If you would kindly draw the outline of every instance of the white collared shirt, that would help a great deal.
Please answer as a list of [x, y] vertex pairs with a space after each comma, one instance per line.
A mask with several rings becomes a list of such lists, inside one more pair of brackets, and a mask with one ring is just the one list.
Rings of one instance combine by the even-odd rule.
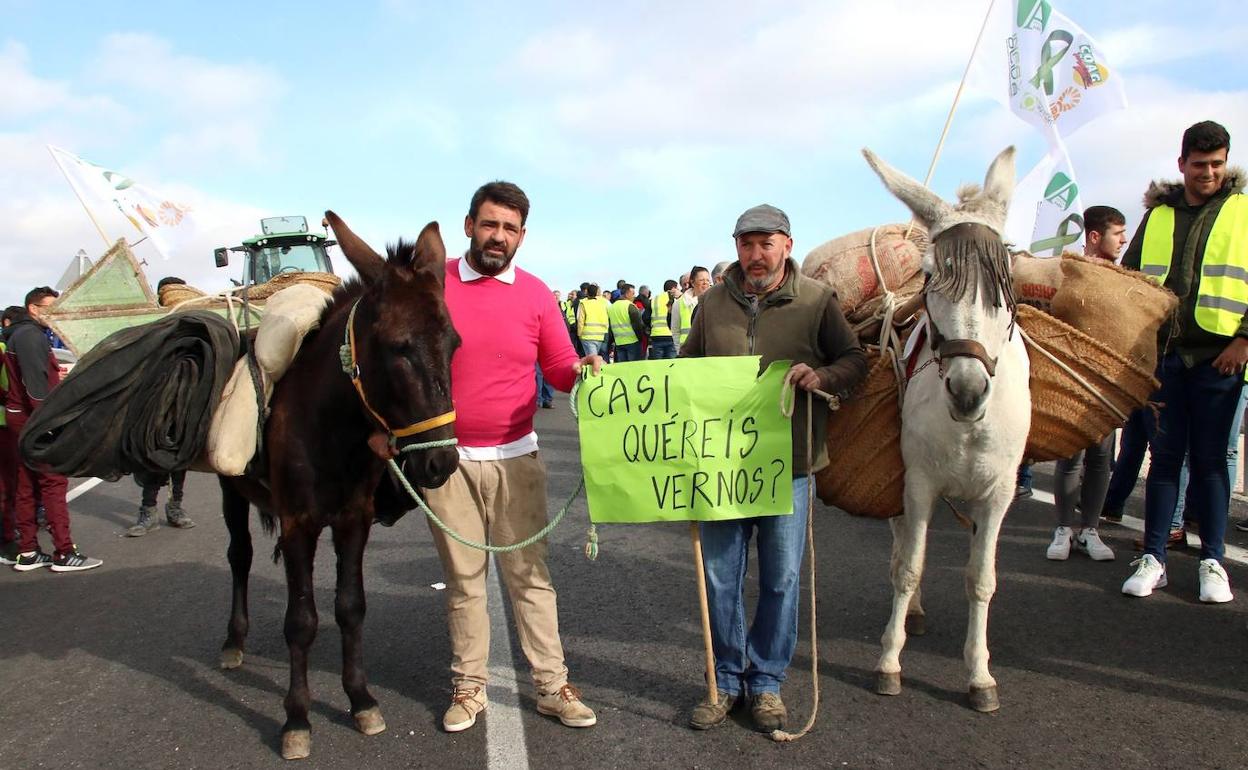
[[514, 284], [516, 279], [516, 271], [513, 263], [509, 263], [506, 269], [497, 275], [493, 276], [487, 276], [478, 272], [470, 265], [466, 254], [459, 260], [459, 273], [461, 281], [467, 283], [484, 278], [491, 277], [507, 284]]

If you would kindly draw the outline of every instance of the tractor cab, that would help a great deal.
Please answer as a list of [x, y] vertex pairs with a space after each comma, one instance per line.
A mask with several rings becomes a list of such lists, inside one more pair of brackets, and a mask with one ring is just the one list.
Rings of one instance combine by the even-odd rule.
[[328, 238], [328, 231], [323, 235], [310, 232], [304, 216], [282, 216], [261, 219], [261, 233], [243, 241], [239, 246], [218, 248], [213, 251], [217, 267], [226, 267], [229, 263], [229, 252], [244, 253], [243, 285], [264, 284], [282, 273], [303, 272], [317, 272], [334, 273], [327, 249], [337, 243]]

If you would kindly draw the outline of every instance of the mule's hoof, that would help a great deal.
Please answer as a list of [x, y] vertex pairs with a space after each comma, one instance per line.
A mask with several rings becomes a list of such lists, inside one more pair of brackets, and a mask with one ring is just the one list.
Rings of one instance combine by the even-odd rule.
[[243, 654], [242, 650], [231, 648], [221, 650], [220, 663], [220, 669], [229, 670], [237, 668], [241, 666], [243, 662]]
[[355, 714], [354, 718], [357, 729], [362, 733], [369, 736], [375, 735], [385, 731], [386, 727], [385, 721], [380, 711], [379, 707], [375, 706]]
[[925, 614], [919, 613], [906, 614], [905, 621], [905, 631], [908, 636], [923, 636], [926, 632], [926, 627]]
[[900, 694], [902, 689], [900, 672], [877, 672], [876, 693], [880, 695], [894, 696]]
[[969, 699], [971, 707], [975, 710], [982, 713], [989, 713], [997, 711], [1000, 707], [997, 685], [982, 688], [974, 687], [969, 688]]
[[294, 760], [307, 758], [310, 754], [310, 730], [291, 730], [282, 734], [282, 757], [287, 760]]

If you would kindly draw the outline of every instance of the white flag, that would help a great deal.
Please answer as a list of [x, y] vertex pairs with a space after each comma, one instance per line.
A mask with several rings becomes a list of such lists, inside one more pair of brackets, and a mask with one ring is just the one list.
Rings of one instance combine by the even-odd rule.
[[196, 225], [189, 206], [171, 199], [121, 174], [85, 160], [63, 149], [48, 146], [55, 160], [86, 205], [93, 201], [108, 209], [118, 210], [140, 234], [148, 238], [159, 253], [167, 259], [189, 243], [195, 234]]
[[1006, 223], [1006, 239], [1038, 256], [1043, 256], [1046, 252], [1053, 256], [1059, 255], [1081, 241], [1084, 233], [1083, 206], [1072, 164], [1060, 137], [1052, 136], [1049, 153], [1016, 186]]
[[996, 0], [985, 34], [985, 42], [976, 56], [976, 74], [980, 85], [1024, 120], [1043, 129], [1051, 127], [1064, 138], [1097, 116], [1128, 106], [1121, 74], [1111, 70], [1099, 45], [1075, 23], [1054, 8], [1051, 0]]

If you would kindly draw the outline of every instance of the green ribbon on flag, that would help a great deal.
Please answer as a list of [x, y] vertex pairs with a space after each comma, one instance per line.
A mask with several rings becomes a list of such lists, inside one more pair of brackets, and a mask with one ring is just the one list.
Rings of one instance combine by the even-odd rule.
[[[1073, 44], [1074, 36], [1069, 32], [1060, 29], [1052, 31], [1043, 44], [1041, 50], [1042, 61], [1030, 81], [1032, 87], [1042, 88], [1047, 96], [1052, 96], [1054, 92], [1054, 71], [1060, 63]], [[1065, 44], [1061, 50], [1054, 54], [1053, 45], [1055, 40]]]
[[[1055, 256], [1067, 246], [1076, 242], [1082, 237], [1084, 230], [1084, 223], [1081, 214], [1070, 214], [1060, 223], [1055, 235], [1032, 243], [1029, 250], [1034, 254], [1052, 249]], [[1078, 229], [1072, 233], [1069, 228], [1073, 225]]]
[[734, 356], [619, 363], [603, 367], [601, 374], [581, 382], [576, 395], [582, 465], [591, 520], [596, 523], [631, 523], [723, 520], [792, 513], [792, 423], [779, 409], [783, 380], [792, 362], [774, 362], [759, 376], [759, 356]]

